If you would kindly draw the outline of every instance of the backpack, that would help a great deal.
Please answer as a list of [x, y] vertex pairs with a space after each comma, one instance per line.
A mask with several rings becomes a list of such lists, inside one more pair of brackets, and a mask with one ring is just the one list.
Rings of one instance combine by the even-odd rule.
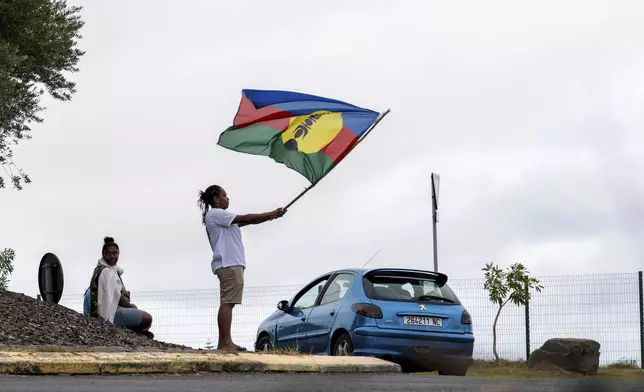
[[86, 316], [90, 316], [91, 300], [91, 292], [89, 287], [88, 287], [85, 292], [83, 296], [83, 314]]

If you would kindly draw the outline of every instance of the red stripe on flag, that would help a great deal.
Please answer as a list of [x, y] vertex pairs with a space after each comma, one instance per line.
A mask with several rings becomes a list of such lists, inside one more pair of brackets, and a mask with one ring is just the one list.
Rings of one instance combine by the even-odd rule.
[[290, 113], [273, 106], [267, 106], [260, 109], [256, 109], [253, 103], [246, 96], [242, 96], [242, 98], [237, 113], [234, 118], [233, 122], [233, 126], [237, 128], [241, 128], [252, 124], [261, 122], [264, 123], [268, 121], [279, 120], [281, 125], [284, 121], [288, 124], [290, 118], [294, 116]]
[[255, 124], [261, 124], [272, 128], [280, 132], [283, 132], [289, 127], [290, 123], [288, 118], [285, 118], [281, 119], [277, 119], [265, 121], [263, 121], [256, 123], [252, 123]]
[[324, 148], [322, 150], [334, 163], [338, 163], [346, 154], [348, 150], [352, 146], [357, 142], [358, 138], [352, 131], [347, 128], [343, 126], [343, 127], [339, 134]]

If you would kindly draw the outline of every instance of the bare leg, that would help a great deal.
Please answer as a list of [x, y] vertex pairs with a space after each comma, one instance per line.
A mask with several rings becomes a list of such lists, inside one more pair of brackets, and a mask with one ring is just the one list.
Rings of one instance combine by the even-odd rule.
[[218, 316], [218, 322], [219, 334], [218, 345], [217, 349], [222, 350], [236, 350], [236, 345], [233, 343], [231, 335], [232, 313], [234, 305], [236, 304], [224, 303], [220, 305]]
[[152, 317], [149, 313], [145, 312], [144, 311], [143, 315], [140, 328], [142, 329], [140, 330], [146, 331], [150, 329], [152, 322]]
[[153, 335], [149, 330], [151, 326], [152, 322], [152, 317], [149, 313], [145, 312], [144, 312], [142, 316], [141, 324], [138, 328], [134, 328], [132, 329], [136, 332], [144, 335], [151, 339], [155, 338], [154, 337], [154, 333]]

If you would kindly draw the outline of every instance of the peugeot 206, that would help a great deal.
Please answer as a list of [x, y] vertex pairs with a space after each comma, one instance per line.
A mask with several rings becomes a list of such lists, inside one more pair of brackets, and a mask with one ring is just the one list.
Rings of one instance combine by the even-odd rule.
[[255, 351], [269, 351], [280, 349], [319, 355], [336, 355], [373, 356], [400, 364], [404, 371], [437, 371], [442, 375], [455, 375], [464, 376], [472, 362], [474, 339], [471, 317], [447, 283], [448, 277], [441, 273], [419, 270], [392, 268], [374, 269], [350, 269], [333, 271], [318, 277], [305, 286], [292, 299], [280, 301], [277, 305], [278, 310], [264, 320], [258, 328], [255, 346]]

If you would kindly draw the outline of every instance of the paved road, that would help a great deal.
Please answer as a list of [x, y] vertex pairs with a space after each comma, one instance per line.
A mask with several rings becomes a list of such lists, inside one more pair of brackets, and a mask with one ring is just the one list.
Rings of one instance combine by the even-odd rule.
[[45, 377], [16, 377], [0, 376], [0, 392], [8, 391], [17, 392], [52, 392], [56, 391], [73, 392], [87, 391], [106, 392], [124, 391], [131, 392], [199, 392], [203, 391], [232, 392], [279, 391], [296, 392], [303, 391], [344, 392], [367, 391], [371, 392], [384, 391], [424, 392], [429, 391], [486, 392], [548, 392], [552, 391], [581, 392], [643, 392], [642, 383], [621, 381], [563, 380], [539, 380], [481, 379], [466, 377], [452, 377], [428, 375], [410, 375], [398, 374], [394, 375], [342, 374], [333, 375], [307, 374], [290, 375], [286, 374], [217, 374], [200, 376], [133, 376], [73, 377], [67, 376]]

